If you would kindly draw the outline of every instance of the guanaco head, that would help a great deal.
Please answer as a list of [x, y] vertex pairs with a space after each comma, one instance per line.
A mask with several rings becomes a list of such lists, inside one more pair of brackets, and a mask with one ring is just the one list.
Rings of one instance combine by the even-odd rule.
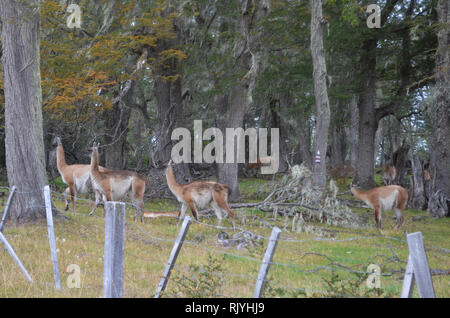
[[354, 195], [355, 188], [356, 190], [358, 189], [356, 184], [352, 182], [350, 184], [350, 190]]
[[62, 143], [60, 137], [56, 136], [55, 136], [52, 141], [51, 145], [55, 148], [62, 145]]
[[98, 160], [99, 162], [98, 156], [99, 158], [98, 149], [99, 143], [96, 143], [94, 142], [92, 147], [88, 148], [88, 153], [90, 153], [91, 163], [91, 168], [94, 167], [94, 168], [97, 167], [98, 169]]

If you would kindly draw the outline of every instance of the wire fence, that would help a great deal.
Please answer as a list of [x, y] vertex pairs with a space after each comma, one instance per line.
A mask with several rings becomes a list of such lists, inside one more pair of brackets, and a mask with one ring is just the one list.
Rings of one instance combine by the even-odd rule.
[[[326, 289], [334, 273], [342, 273], [367, 277], [374, 273], [360, 268], [374, 262], [384, 269], [378, 276], [384, 278], [400, 279], [404, 276], [407, 260], [400, 258], [395, 250], [407, 250], [407, 243], [405, 239], [379, 234], [365, 233], [360, 230], [333, 229], [329, 237], [316, 236], [303, 239], [294, 239], [297, 233], [289, 231], [286, 227], [278, 241], [278, 249], [289, 255], [275, 254], [274, 260], [270, 261], [271, 270], [265, 281], [266, 293], [277, 295], [312, 295], [344, 297], [352, 297], [356, 295]], [[187, 276], [193, 279], [199, 275], [217, 277], [225, 284], [247, 285], [250, 292], [257, 279], [257, 270], [262, 263], [262, 254], [270, 239], [269, 235], [254, 232], [264, 232], [271, 229], [284, 220], [280, 217], [276, 220], [268, 218], [261, 220], [256, 217], [234, 227], [219, 226], [203, 221], [209, 219], [205, 216], [201, 221], [193, 220], [194, 229], [189, 232], [184, 244], [185, 256], [182, 261], [189, 262], [190, 266], [179, 262], [173, 266], [177, 284], [182, 285]], [[170, 236], [164, 236], [151, 224], [126, 221], [126, 241], [146, 244], [159, 249], [158, 253], [154, 256], [151, 249], [130, 250], [125, 247], [125, 257], [154, 268], [163, 268], [167, 258], [161, 259], [160, 255], [168, 254], [172, 245], [177, 242], [172, 228]], [[67, 220], [76, 224], [76, 230], [72, 227], [57, 223], [55, 228], [75, 236], [82, 235], [100, 250], [104, 247], [104, 216], [97, 212], [90, 216], [85, 213], [70, 210], [62, 211], [54, 207], [58, 214], [64, 216]], [[360, 241], [368, 242], [364, 248], [369, 246], [377, 251], [374, 256], [356, 261], [355, 257], [349, 257], [348, 251], [331, 256], [333, 247], [329, 245], [345, 243], [348, 250], [361, 248]], [[204, 259], [204, 255], [214, 255], [224, 261], [238, 264], [224, 264], [219, 272], [198, 264], [196, 257]], [[437, 254], [446, 259], [449, 259], [450, 250], [427, 242], [425, 246], [428, 253]], [[137, 277], [127, 268], [134, 268], [133, 261], [127, 260], [124, 281], [131, 282]], [[27, 195], [40, 191], [22, 191], [16, 190], [14, 199], [26, 200]], [[218, 238], [218, 234], [233, 230], [235, 234], [242, 234], [244, 238], [227, 237], [223, 239]], [[76, 201], [77, 205], [93, 206], [95, 201], [77, 196]], [[65, 199], [64, 194], [51, 190], [52, 202], [60, 202]], [[178, 296], [173, 290], [177, 289], [174, 283], [171, 289], [166, 292], [165, 296]], [[147, 296], [154, 295], [156, 285], [147, 287]], [[430, 271], [436, 275], [449, 273], [448, 269]], [[215, 293], [213, 297], [233, 297], [229, 294]], [[86, 287], [98, 291], [100, 286], [86, 285]], [[326, 252], [314, 250], [324, 250], [319, 243], [327, 244]], [[140, 290], [136, 290], [125, 295], [138, 295]], [[85, 217], [99, 222], [83, 222]], [[224, 268], [232, 270], [239, 269], [239, 272], [225, 272]], [[244, 213], [237, 212], [242, 219], [248, 216]], [[127, 208], [134, 209], [132, 204], [125, 202]], [[11, 191], [9, 187], [0, 187], [0, 190]], [[31, 207], [45, 209], [44, 205]], [[352, 264], [345, 264], [346, 259], [351, 260]], [[297, 282], [289, 277], [299, 278]], [[159, 278], [160, 272], [153, 275]], [[301, 283], [309, 287], [300, 287]], [[315, 260], [306, 261], [308, 257]], [[90, 273], [97, 276], [101, 273]], [[396, 244], [394, 248], [389, 242]], [[383, 255], [381, 251], [390, 253]], [[251, 295], [241, 295], [246, 298]], [[89, 273], [89, 268], [84, 272]]]

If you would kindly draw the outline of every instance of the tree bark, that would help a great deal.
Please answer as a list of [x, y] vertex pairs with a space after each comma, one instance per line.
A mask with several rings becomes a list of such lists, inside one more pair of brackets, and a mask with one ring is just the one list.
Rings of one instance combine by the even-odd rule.
[[426, 208], [427, 204], [426, 195], [425, 197], [424, 176], [421, 161], [416, 154], [411, 161], [412, 168], [411, 185], [410, 184], [411, 190], [411, 197], [409, 201], [409, 206], [418, 209], [422, 210]]
[[269, 103], [270, 110], [271, 116], [271, 128], [279, 128], [279, 165], [278, 172], [285, 172], [288, 168], [289, 164], [288, 159], [288, 151], [289, 153], [288, 145], [287, 124], [283, 122], [281, 114], [281, 109], [286, 106], [286, 97], [281, 96], [279, 100], [275, 99], [271, 99]]
[[308, 117], [306, 116], [299, 115], [299, 119], [297, 121], [298, 125], [296, 133], [298, 137], [298, 142], [295, 148], [295, 153], [294, 157], [293, 164], [299, 164], [303, 163], [308, 169], [312, 170], [313, 165], [312, 163], [311, 144], [311, 140], [309, 130]]
[[347, 150], [347, 142], [345, 126], [346, 117], [346, 112], [341, 108], [341, 104], [337, 103], [336, 107], [332, 107], [332, 119], [330, 123], [330, 138], [331, 138], [329, 146], [330, 164], [332, 167], [343, 166], [345, 162]]
[[[379, 33], [371, 33], [369, 37], [363, 42], [362, 51], [362, 55], [360, 61], [361, 96], [358, 106], [359, 110], [359, 126], [358, 157], [354, 182], [364, 189], [372, 188], [375, 186], [374, 175], [374, 165], [375, 135], [378, 128], [379, 120], [389, 114], [392, 106], [375, 109], [376, 81], [376, 51]], [[381, 26], [383, 27], [389, 16], [397, 4], [398, 0], [388, 0], [381, 13]], [[404, 94], [405, 82], [402, 82], [400, 91]]]
[[5, 105], [5, 124], [6, 136], [5, 140], [6, 156], [6, 163], [9, 185], [17, 187], [18, 191], [10, 207], [10, 219], [16, 224], [31, 222], [39, 218], [45, 217], [43, 188], [48, 182], [45, 169], [45, 160], [43, 136], [42, 101], [40, 69], [40, 11], [38, 1], [23, 1], [3, 0], [0, 5], [0, 15], [2, 22], [2, 45], [3, 51], [2, 60], [4, 79]]
[[375, 88], [376, 60], [375, 52], [377, 39], [369, 39], [364, 42], [361, 63], [361, 75], [367, 79], [363, 82], [362, 95], [358, 107], [359, 113], [358, 150], [355, 181], [362, 188], [366, 189], [375, 187], [374, 174], [374, 160], [375, 136], [378, 126], [378, 121], [375, 115], [375, 108], [374, 104]]
[[358, 138], [359, 116], [357, 102], [354, 96], [349, 103], [350, 118], [349, 141], [350, 145], [349, 149], [350, 153], [350, 163], [352, 167], [356, 167], [357, 163], [358, 147]]
[[311, 12], [311, 50], [313, 65], [314, 90], [316, 110], [315, 114], [316, 118], [316, 133], [314, 143], [314, 157], [320, 153], [321, 158], [320, 163], [314, 163], [314, 181], [317, 186], [326, 186], [326, 155], [328, 143], [328, 132], [330, 121], [330, 109], [327, 90], [327, 73], [323, 40], [322, 23], [323, 19], [322, 10], [322, 0], [310, 0]]
[[436, 108], [433, 112], [434, 116], [431, 147], [433, 156], [432, 168], [433, 182], [433, 188], [431, 197], [429, 201], [428, 210], [436, 217], [448, 216], [450, 208], [450, 115], [450, 52], [449, 48], [450, 42], [450, 5], [448, 0], [439, 0], [437, 7], [438, 19], [441, 27], [438, 33], [438, 47], [436, 55], [436, 87], [437, 91]]
[[[268, 1], [240, 0], [240, 13], [237, 19], [235, 30], [238, 36], [233, 51], [233, 55], [235, 62], [235, 68], [233, 71], [237, 76], [236, 83], [231, 87], [228, 103], [225, 122], [226, 128], [243, 128], [243, 121], [246, 108], [251, 102], [252, 91], [254, 86], [256, 77], [261, 60], [260, 55], [260, 30], [255, 28], [256, 25], [255, 20], [267, 14], [270, 8]], [[225, 163], [217, 165], [218, 169], [219, 182], [227, 184], [232, 188], [231, 200], [235, 200], [239, 197], [237, 151], [235, 151], [234, 163]], [[237, 144], [235, 137], [235, 147]]]
[[105, 133], [106, 131], [105, 140], [106, 144], [105, 155], [105, 164], [106, 168], [114, 170], [122, 170], [126, 168], [127, 164], [127, 142], [128, 126], [131, 113], [131, 104], [133, 101], [134, 81], [132, 81], [130, 89], [126, 93], [121, 99], [120, 101], [114, 104], [113, 109], [109, 110], [105, 110], [104, 114], [105, 122]]

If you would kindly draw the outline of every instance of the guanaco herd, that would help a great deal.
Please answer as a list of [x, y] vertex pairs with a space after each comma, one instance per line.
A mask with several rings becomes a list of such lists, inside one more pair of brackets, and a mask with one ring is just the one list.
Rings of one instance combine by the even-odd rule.
[[[228, 214], [235, 229], [235, 217], [228, 205], [228, 198], [232, 191], [229, 185], [210, 181], [195, 181], [188, 184], [181, 185], [176, 180], [173, 168], [172, 161], [168, 163], [165, 174], [168, 187], [181, 205], [181, 212], [149, 212], [144, 210], [144, 195], [148, 182], [146, 178], [133, 171], [121, 170], [110, 170], [99, 165], [98, 144], [94, 144], [90, 149], [91, 164], [77, 164], [67, 165], [61, 139], [56, 137], [53, 144], [56, 149], [57, 169], [67, 187], [64, 192], [65, 210], [69, 209], [68, 195], [70, 195], [74, 213], [76, 210], [75, 204], [77, 194], [86, 194], [92, 188], [96, 197], [89, 214], [92, 215], [97, 207], [107, 201], [117, 201], [129, 194], [132, 204], [135, 209], [135, 221], [139, 215], [142, 222], [144, 217], [153, 218], [164, 216], [177, 216], [180, 222], [184, 217], [188, 207], [191, 211], [193, 216], [198, 222], [198, 209], [203, 209], [209, 205], [213, 208], [218, 220], [218, 224], [220, 227], [224, 213]], [[381, 173], [385, 186], [377, 187], [367, 191], [362, 191], [351, 183], [350, 189], [353, 195], [365, 203], [374, 210], [377, 230], [382, 228], [382, 211], [394, 210], [397, 222], [396, 227], [401, 227], [404, 220], [404, 212], [408, 199], [408, 190], [398, 185], [394, 185], [398, 175], [396, 168], [392, 166], [386, 166]], [[258, 158], [257, 162], [249, 164], [246, 168], [251, 169], [263, 165], [271, 160], [266, 158]]]
[[77, 194], [86, 194], [91, 187], [95, 194], [95, 201], [89, 214], [91, 216], [99, 204], [109, 201], [117, 201], [129, 194], [135, 211], [135, 221], [139, 215], [142, 222], [144, 217], [153, 218], [164, 216], [178, 216], [180, 221], [184, 218], [188, 206], [194, 217], [198, 222], [198, 213], [197, 208], [202, 209], [210, 204], [218, 218], [220, 227], [223, 212], [228, 213], [232, 220], [233, 228], [235, 227], [234, 216], [228, 205], [228, 197], [231, 193], [231, 188], [227, 185], [209, 181], [197, 181], [183, 185], [177, 183], [173, 170], [171, 160], [166, 169], [166, 177], [169, 188], [181, 204], [181, 212], [152, 212], [144, 211], [144, 205], [143, 200], [146, 187], [148, 183], [146, 178], [133, 171], [107, 169], [99, 165], [98, 144], [94, 144], [90, 149], [91, 164], [76, 164], [70, 165], [66, 163], [64, 150], [60, 137], [55, 137], [53, 145], [56, 149], [57, 168], [64, 183], [68, 185], [64, 192], [65, 210], [69, 209], [68, 195], [70, 195], [74, 213], [76, 210], [75, 204]]

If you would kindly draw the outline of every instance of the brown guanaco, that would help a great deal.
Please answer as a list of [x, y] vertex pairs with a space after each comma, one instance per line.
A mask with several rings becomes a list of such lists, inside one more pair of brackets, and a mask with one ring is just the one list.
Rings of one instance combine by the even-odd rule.
[[403, 187], [396, 185], [391, 185], [374, 188], [364, 192], [359, 190], [353, 183], [351, 186], [351, 191], [356, 197], [364, 202], [372, 208], [375, 212], [375, 218], [377, 229], [382, 229], [382, 210], [394, 210], [397, 221], [397, 227], [401, 227], [404, 220], [404, 212], [408, 199], [408, 191]]
[[[73, 207], [73, 212], [76, 212], [76, 205], [75, 207], [76, 195], [79, 193], [84, 194], [93, 191], [90, 179], [90, 164], [77, 164], [69, 165], [66, 163], [64, 149], [60, 137], [55, 137], [52, 145], [57, 147], [56, 157], [57, 161], [57, 169], [61, 176], [63, 182], [68, 185], [64, 192], [65, 210], [68, 210], [69, 206], [67, 196], [70, 194]], [[101, 201], [101, 195], [95, 191], [95, 201], [89, 214], [90, 216]], [[99, 170], [103, 172], [109, 171], [108, 169], [99, 166]]]
[[226, 212], [232, 219], [233, 228], [235, 227], [234, 214], [228, 206], [228, 196], [231, 195], [231, 187], [228, 185], [210, 181], [195, 181], [188, 184], [182, 185], [177, 182], [175, 177], [172, 165], [172, 161], [170, 161], [166, 170], [166, 176], [168, 187], [182, 205], [179, 218], [180, 222], [184, 218], [186, 210], [189, 207], [195, 219], [198, 220], [198, 213], [197, 209], [203, 209], [209, 204], [211, 205], [218, 219], [218, 225], [221, 226], [222, 216], [222, 212]]
[[137, 220], [138, 213], [142, 223], [143, 221], [144, 205], [143, 198], [147, 182], [145, 178], [134, 171], [120, 170], [111, 170], [102, 172], [99, 168], [99, 162], [98, 145], [94, 144], [91, 150], [90, 176], [93, 188], [102, 195], [104, 201], [117, 201], [124, 197], [126, 194], [130, 193], [132, 204], [136, 211], [134, 219]]

